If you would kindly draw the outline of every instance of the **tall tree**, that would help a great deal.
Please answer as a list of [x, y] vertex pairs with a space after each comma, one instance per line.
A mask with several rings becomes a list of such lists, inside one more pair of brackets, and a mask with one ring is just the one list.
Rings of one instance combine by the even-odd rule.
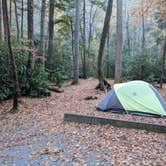
[[3, 39], [2, 34], [2, 7], [1, 0], [0, 1], [0, 41], [1, 43]]
[[113, 0], [108, 0], [107, 8], [105, 17], [103, 29], [101, 37], [99, 50], [98, 55], [98, 75], [99, 85], [96, 87], [102, 90], [105, 89], [105, 86], [109, 86], [109, 84], [105, 81], [102, 69], [103, 58], [103, 54], [106, 41], [107, 36], [108, 36], [110, 24], [110, 20], [112, 13]]
[[24, 36], [24, 28], [23, 30], [24, 26], [24, 0], [22, 0], [21, 3], [21, 38], [25, 37]]
[[165, 38], [163, 48], [163, 53], [161, 67], [161, 73], [160, 84], [160, 88], [164, 87], [163, 86], [163, 81], [165, 74], [166, 76], [165, 69], [166, 64], [165, 66], [166, 56], [166, 35]]
[[33, 49], [33, 44], [34, 46], [33, 41], [34, 30], [33, 25], [33, 0], [28, 0], [27, 3], [27, 7], [28, 15], [27, 13], [28, 27], [28, 34], [29, 50], [29, 55], [27, 67], [29, 69], [34, 69], [35, 59], [34, 60]]
[[2, 0], [3, 8], [4, 9], [3, 12], [5, 19], [6, 17], [5, 25], [6, 23], [7, 39], [8, 47], [10, 55], [11, 70], [13, 78], [13, 85], [14, 83], [13, 90], [13, 107], [11, 111], [14, 113], [18, 111], [18, 104], [19, 88], [18, 77], [16, 69], [15, 58], [13, 54], [11, 43], [11, 38], [10, 29], [9, 22], [8, 13], [7, 2], [6, 0]]
[[141, 49], [142, 47], [142, 52], [143, 52], [145, 45], [145, 23], [144, 14], [143, 12], [141, 16], [142, 20], [142, 44]]
[[3, 23], [4, 37], [4, 41], [7, 41], [7, 18], [5, 16], [6, 11], [5, 10], [4, 2], [2, 1], [3, 17]]
[[106, 60], [106, 77], [109, 78], [110, 76], [110, 71], [109, 73], [110, 65], [110, 42], [111, 32], [109, 28], [109, 31], [107, 39], [107, 47]]
[[75, 51], [74, 58], [74, 75], [73, 84], [77, 84], [79, 79], [79, 53], [80, 55], [79, 48], [79, 40], [80, 36], [79, 32], [80, 32], [79, 30], [80, 26], [79, 28], [80, 18], [80, 0], [76, 0], [76, 4], [75, 17], [75, 24], [74, 39], [74, 43], [75, 43], [74, 47]]
[[117, 27], [116, 42], [116, 55], [115, 70], [115, 81], [119, 82], [121, 77], [122, 69], [122, 50], [123, 40], [122, 25], [122, 0], [117, 0]]
[[15, 18], [16, 22], [17, 34], [17, 41], [19, 41], [20, 32], [19, 25], [18, 16], [17, 9], [17, 5], [16, 0], [14, 0], [15, 12]]
[[73, 60], [74, 58], [74, 34], [73, 21], [71, 19], [70, 24], [71, 34], [72, 40], [71, 38], [72, 42], [72, 50]]
[[89, 24], [89, 28], [88, 41], [88, 57], [90, 54], [91, 45], [92, 31], [94, 22], [97, 11], [97, 7], [94, 12], [93, 14], [93, 3], [91, 3], [90, 11]]
[[127, 10], [127, 16], [126, 23], [126, 27], [127, 39], [128, 51], [128, 55], [131, 56], [131, 44], [130, 37], [129, 24], [129, 15]]
[[9, 16], [10, 22], [9, 20], [10, 24], [10, 28], [12, 24], [12, 0], [10, 0], [9, 11]]
[[48, 46], [48, 63], [51, 64], [53, 51], [53, 46], [54, 32], [54, 14], [55, 4], [55, 0], [50, 0], [49, 3], [49, 23], [48, 27], [49, 25], [48, 29], [49, 33]]
[[83, 3], [83, 78], [85, 78], [86, 80], [87, 76], [87, 70], [86, 65], [87, 67], [86, 62], [86, 0], [84, 0]]
[[131, 41], [130, 37], [131, 39], [130, 34], [130, 30], [129, 26], [130, 28], [129, 23], [130, 19], [127, 5], [127, 4], [126, 0], [124, 5], [125, 7], [125, 18], [126, 22], [125, 20], [126, 35], [127, 50], [127, 52], [130, 58], [131, 54]]
[[40, 31], [40, 55], [43, 56], [43, 66], [44, 68], [44, 64], [45, 60], [44, 62], [45, 48], [45, 14], [46, 4], [46, 0], [42, 0], [42, 4], [41, 7], [42, 5], [41, 10], [41, 16]]

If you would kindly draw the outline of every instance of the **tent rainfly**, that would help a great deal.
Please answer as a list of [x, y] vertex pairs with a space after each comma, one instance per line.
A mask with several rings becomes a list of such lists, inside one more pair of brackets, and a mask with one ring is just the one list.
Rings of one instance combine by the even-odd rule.
[[110, 111], [120, 113], [125, 113], [141, 115], [162, 117], [166, 117], [166, 104], [164, 100], [156, 89], [150, 84], [146, 82], [142, 81], [133, 81], [119, 84], [115, 84], [112, 90], [107, 94], [102, 101], [98, 104], [97, 109], [101, 111]]

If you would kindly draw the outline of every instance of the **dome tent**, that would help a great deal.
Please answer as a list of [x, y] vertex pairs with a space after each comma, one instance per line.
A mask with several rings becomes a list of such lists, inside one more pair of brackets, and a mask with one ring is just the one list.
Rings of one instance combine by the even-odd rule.
[[115, 84], [112, 90], [107, 94], [102, 101], [98, 104], [97, 109], [103, 111], [109, 111], [123, 113], [137, 114], [141, 115], [156, 116], [166, 116], [166, 104], [164, 100], [156, 89], [150, 84], [146, 82], [142, 81], [133, 81], [119, 84]]

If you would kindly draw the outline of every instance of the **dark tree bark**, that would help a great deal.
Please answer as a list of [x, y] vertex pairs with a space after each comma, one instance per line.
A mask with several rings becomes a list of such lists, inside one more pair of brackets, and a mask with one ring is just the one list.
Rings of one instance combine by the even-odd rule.
[[110, 24], [110, 20], [112, 12], [113, 0], [108, 0], [108, 2], [106, 14], [104, 22], [104, 25], [102, 33], [100, 42], [100, 46], [98, 54], [98, 75], [99, 85], [96, 87], [102, 90], [104, 90], [107, 85], [110, 86], [104, 79], [102, 68], [103, 58], [103, 54], [106, 41], [106, 39], [108, 35]]
[[17, 5], [16, 0], [14, 0], [15, 12], [16, 25], [17, 31], [17, 41], [19, 42], [20, 31], [19, 26], [18, 16], [17, 9]]
[[80, 55], [79, 48], [79, 41], [80, 33], [79, 35], [80, 31], [79, 33], [80, 29], [79, 27], [80, 19], [80, 0], [76, 0], [76, 4], [75, 19], [75, 27], [74, 36], [74, 40], [75, 46], [74, 44], [75, 49], [74, 60], [74, 75], [73, 84], [77, 84], [79, 79], [79, 53]]
[[84, 0], [83, 3], [83, 78], [86, 79], [87, 77], [87, 70], [86, 65], [87, 67], [86, 62], [86, 0]]
[[41, 16], [40, 31], [40, 55], [43, 56], [43, 61], [42, 59], [43, 65], [43, 69], [45, 65], [45, 58], [44, 60], [45, 52], [45, 14], [46, 4], [46, 0], [42, 0], [42, 4], [41, 7], [42, 5], [41, 12]]
[[11, 38], [10, 29], [9, 22], [8, 13], [7, 2], [6, 0], [2, 0], [3, 7], [4, 11], [3, 9], [4, 13], [3, 11], [4, 17], [6, 18], [5, 25], [6, 23], [7, 37], [8, 40], [7, 40], [9, 52], [10, 54], [11, 70], [13, 78], [13, 82], [14, 86], [13, 91], [13, 107], [11, 111], [14, 113], [18, 111], [18, 105], [19, 89], [18, 76], [17, 74], [15, 60], [12, 49], [11, 42]]
[[28, 12], [27, 16], [28, 24], [28, 33], [29, 49], [29, 55], [27, 67], [28, 71], [30, 69], [34, 69], [35, 59], [34, 61], [33, 48], [33, 44], [34, 46], [33, 41], [33, 34], [34, 36], [33, 32], [34, 34], [33, 23], [33, 0], [28, 0], [27, 3], [27, 8]]
[[5, 10], [4, 2], [2, 0], [2, 7], [3, 11], [2, 9], [3, 13], [3, 23], [4, 37], [4, 41], [7, 41], [7, 19], [6, 21], [7, 18], [5, 16], [6, 11]]
[[9, 20], [10, 24], [10, 28], [12, 24], [12, 0], [10, 0], [9, 12], [9, 16], [10, 22]]
[[24, 36], [24, 28], [23, 30], [24, 26], [24, 0], [22, 0], [21, 3], [21, 36], [22, 40]]
[[49, 6], [49, 28], [48, 26], [49, 32], [48, 47], [48, 64], [50, 65], [52, 60], [53, 52], [53, 46], [54, 32], [54, 14], [55, 4], [55, 0], [50, 0], [49, 3], [50, 3]]
[[122, 50], [123, 40], [122, 25], [122, 0], [117, 0], [117, 27], [116, 42], [116, 55], [115, 70], [115, 82], [119, 82], [121, 77], [122, 71]]
[[166, 54], [166, 37], [165, 37], [163, 49], [163, 53], [161, 67], [161, 73], [160, 84], [160, 88], [164, 87], [163, 86], [163, 80], [165, 75], [166, 77], [165, 68]]
[[2, 5], [1, 0], [0, 1], [0, 42], [4, 41], [3, 40], [2, 31]]

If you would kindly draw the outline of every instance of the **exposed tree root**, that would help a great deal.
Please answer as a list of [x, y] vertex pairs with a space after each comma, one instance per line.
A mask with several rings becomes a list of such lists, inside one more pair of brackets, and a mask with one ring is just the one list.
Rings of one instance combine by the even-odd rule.
[[105, 80], [103, 80], [103, 82], [98, 84], [95, 89], [98, 89], [102, 91], [106, 91], [111, 90], [111, 85]]
[[72, 85], [78, 85], [80, 83], [78, 82], [73, 80], [71, 84]]
[[53, 86], [48, 88], [50, 89], [48, 90], [53, 91], [59, 93], [63, 93], [64, 91], [64, 90], [58, 87]]
[[19, 109], [17, 108], [13, 108], [10, 110], [11, 111], [9, 112], [14, 114], [19, 112]]

